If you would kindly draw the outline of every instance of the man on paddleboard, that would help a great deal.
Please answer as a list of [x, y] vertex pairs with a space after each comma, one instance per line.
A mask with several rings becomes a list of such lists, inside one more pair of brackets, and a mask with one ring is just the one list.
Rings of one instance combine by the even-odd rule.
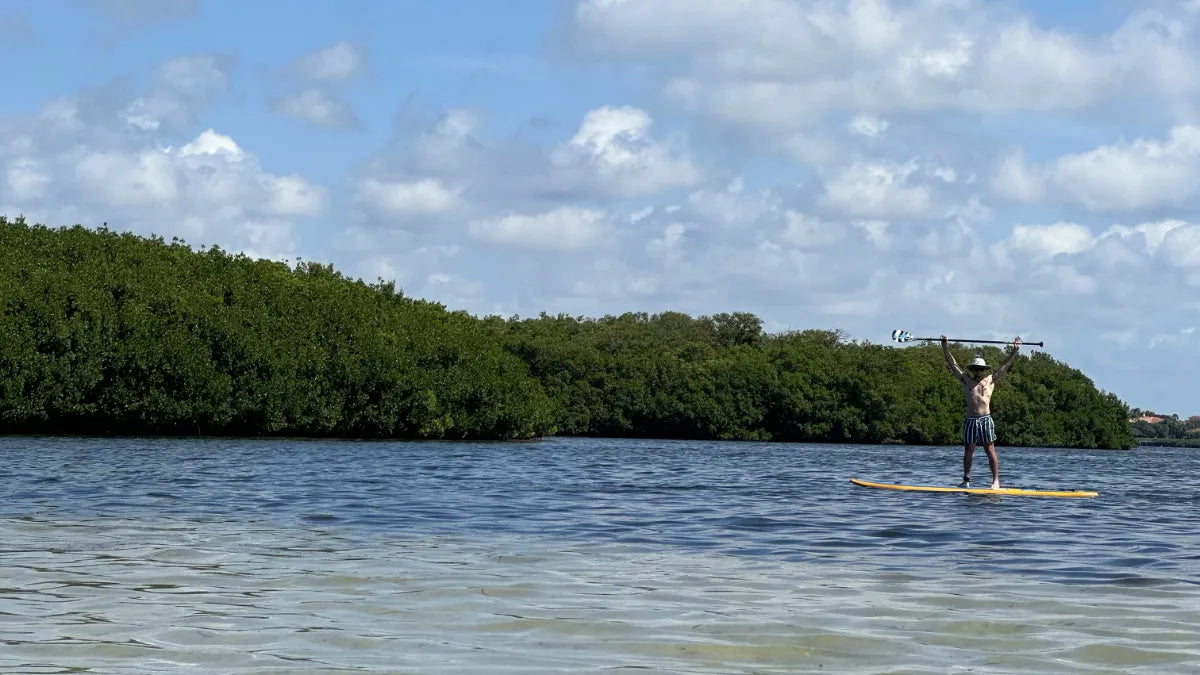
[[965, 398], [966, 412], [963, 429], [963, 440], [965, 448], [963, 460], [963, 480], [959, 487], [969, 487], [971, 469], [974, 451], [977, 445], [984, 446], [990, 466], [992, 477], [991, 489], [1000, 489], [998, 458], [995, 451], [995, 429], [990, 413], [990, 401], [996, 383], [1014, 362], [1021, 344], [1021, 337], [1015, 337], [1007, 359], [991, 374], [986, 374], [989, 368], [983, 357], [977, 357], [967, 366], [968, 374], [959, 367], [949, 350], [947, 336], [941, 335], [941, 343], [948, 367], [961, 384]]

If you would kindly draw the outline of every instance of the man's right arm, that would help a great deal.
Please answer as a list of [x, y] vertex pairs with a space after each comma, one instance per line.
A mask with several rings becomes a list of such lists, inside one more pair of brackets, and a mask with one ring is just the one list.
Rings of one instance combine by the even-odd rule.
[[960, 382], [963, 381], [964, 376], [964, 372], [958, 365], [949, 350], [948, 345], [948, 340], [944, 334], [941, 338], [941, 344], [948, 368]]

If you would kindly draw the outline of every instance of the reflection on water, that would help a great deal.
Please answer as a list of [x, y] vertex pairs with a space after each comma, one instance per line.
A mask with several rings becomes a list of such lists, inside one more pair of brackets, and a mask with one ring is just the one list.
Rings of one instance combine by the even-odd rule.
[[994, 499], [878, 491], [851, 486], [848, 477], [944, 484], [954, 478], [954, 449], [557, 440], [525, 444], [484, 444], [32, 439], [0, 439], [7, 472], [0, 479], [0, 672], [412, 672], [416, 673], [659, 672], [1196, 672], [1200, 666], [1200, 539], [1191, 514], [1200, 498], [1196, 488], [1159, 483], [1161, 475], [1193, 475], [1200, 462], [1188, 451], [1153, 448], [1130, 453], [1001, 450], [1009, 485], [1098, 489], [1098, 500]]

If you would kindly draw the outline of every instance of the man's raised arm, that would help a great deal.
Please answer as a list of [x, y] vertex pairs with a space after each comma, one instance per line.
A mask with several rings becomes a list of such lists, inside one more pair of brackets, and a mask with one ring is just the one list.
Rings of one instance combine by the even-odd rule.
[[1014, 362], [1019, 353], [1022, 342], [1019, 336], [1014, 339], [1007, 359], [999, 366], [993, 376], [993, 381], [999, 380], [1003, 374], [1007, 371]]
[[941, 339], [941, 344], [948, 368], [961, 382], [965, 375], [963, 371], [958, 365], [949, 350], [948, 345], [948, 340], [946, 336], [942, 334]]

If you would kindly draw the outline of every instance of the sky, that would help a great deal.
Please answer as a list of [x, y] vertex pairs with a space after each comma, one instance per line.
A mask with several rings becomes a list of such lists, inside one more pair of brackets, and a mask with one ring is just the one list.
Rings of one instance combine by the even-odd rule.
[[626, 312], [755, 313], [768, 331], [836, 329], [859, 341], [888, 344], [893, 328], [932, 337], [1044, 340], [1045, 350], [1132, 406], [1185, 416], [1200, 413], [1200, 296], [1200, 0], [1147, 1], [821, 0], [391, 0], [0, 0], [0, 214], [50, 225], [100, 225], [278, 260], [327, 262], [353, 278], [394, 280], [405, 293], [478, 315], [537, 316], [540, 312], [595, 317]]

